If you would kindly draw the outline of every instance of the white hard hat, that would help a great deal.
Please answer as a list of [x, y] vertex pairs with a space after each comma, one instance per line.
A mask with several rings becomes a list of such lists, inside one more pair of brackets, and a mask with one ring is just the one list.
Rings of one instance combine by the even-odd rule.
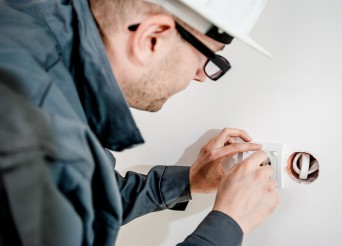
[[226, 44], [231, 42], [233, 36], [259, 51], [265, 55], [271, 57], [270, 53], [263, 48], [250, 37], [249, 33], [260, 15], [266, 4], [267, 0], [144, 0], [163, 6], [168, 11], [194, 28], [201, 32], [206, 34], [214, 39]]

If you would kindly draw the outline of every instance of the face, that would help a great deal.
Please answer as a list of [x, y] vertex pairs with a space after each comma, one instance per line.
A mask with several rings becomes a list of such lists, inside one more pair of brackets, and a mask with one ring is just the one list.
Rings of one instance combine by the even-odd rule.
[[[172, 18], [170, 23], [163, 23], [163, 26], [171, 25], [165, 35], [155, 38], [154, 43], [159, 44], [149, 49], [154, 52], [151, 53], [146, 63], [143, 63], [145, 56], [138, 61], [144, 64], [133, 68], [125, 67], [121, 67], [121, 75], [118, 81], [127, 101], [131, 107], [142, 110], [153, 112], [160, 110], [164, 104], [170, 97], [186, 88], [192, 80], [200, 82], [204, 82], [207, 78], [203, 70], [207, 58], [203, 55], [190, 44], [181, 38], [174, 26], [174, 21]], [[222, 49], [224, 45], [213, 40], [202, 34], [193, 34], [200, 40], [211, 49], [215, 51]], [[140, 43], [149, 43], [149, 40], [143, 42], [132, 42], [132, 45], [135, 45], [140, 49], [134, 50], [133, 54], [135, 51], [138, 58], [140, 53], [146, 54], [142, 52]], [[142, 25], [140, 32], [144, 31], [145, 26]], [[139, 39], [139, 33], [137, 33], [136, 39]], [[158, 35], [163, 32], [157, 31]], [[114, 73], [117, 74], [114, 67]], [[141, 35], [144, 37], [147, 35]]]
[[202, 69], [206, 60], [184, 41], [177, 37], [172, 48], [170, 50], [159, 63], [147, 71], [134, 81], [124, 84], [130, 84], [129, 88], [125, 89], [129, 99], [129, 104], [133, 107], [142, 110], [153, 112], [160, 110], [164, 104], [170, 97], [186, 88], [192, 80], [203, 81], [207, 78]]

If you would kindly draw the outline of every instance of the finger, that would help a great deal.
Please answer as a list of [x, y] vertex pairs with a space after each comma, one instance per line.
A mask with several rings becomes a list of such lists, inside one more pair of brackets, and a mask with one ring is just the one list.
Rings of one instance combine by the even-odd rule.
[[246, 159], [243, 161], [245, 162], [249, 165], [256, 168], [260, 168], [260, 164], [267, 160], [268, 156], [266, 152], [261, 150], [259, 150], [257, 151], [251, 155]]
[[221, 132], [210, 141], [210, 147], [217, 148], [224, 146], [229, 140], [236, 137], [240, 137], [243, 140], [247, 142], [253, 141], [252, 140], [252, 138], [244, 131], [239, 129], [229, 128], [224, 128]]
[[230, 137], [232, 138], [229, 138], [227, 142], [226, 141], [225, 146], [236, 143], [236, 139], [234, 137]]
[[273, 172], [274, 174], [274, 169], [273, 167], [269, 165], [264, 165], [266, 166], [260, 166], [260, 170], [262, 170], [263, 174], [265, 177], [266, 178], [271, 179], [272, 181]]
[[253, 141], [252, 140], [252, 139], [249, 134], [245, 131], [240, 129], [232, 128], [225, 128], [221, 131], [225, 133], [225, 134], [229, 134], [230, 137], [239, 137], [243, 140], [247, 142]]
[[275, 190], [276, 188], [276, 183], [273, 179], [269, 179], [269, 181], [267, 183], [267, 187], [266, 187], [268, 192], [271, 192]]
[[257, 151], [261, 149], [262, 147], [262, 145], [253, 143], [236, 143], [217, 149], [213, 150], [213, 155], [215, 159], [221, 159], [219, 158], [229, 157], [237, 154], [242, 152], [251, 151]]
[[[249, 171], [254, 174], [255, 181], [262, 185], [264, 185], [266, 188], [267, 189], [269, 188], [269, 184], [272, 180], [273, 170], [273, 168], [269, 166], [265, 167], [260, 167], [256, 169], [252, 168], [251, 169], [249, 165]], [[242, 165], [237, 165], [240, 166]]]

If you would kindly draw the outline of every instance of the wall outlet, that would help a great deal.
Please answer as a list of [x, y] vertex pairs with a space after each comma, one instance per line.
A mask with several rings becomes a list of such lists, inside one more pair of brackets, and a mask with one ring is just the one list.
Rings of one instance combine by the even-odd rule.
[[[262, 144], [263, 146], [262, 150], [264, 150], [268, 155], [269, 159], [264, 163], [261, 165], [270, 164], [274, 169], [273, 179], [276, 181], [277, 188], [283, 188], [285, 184], [285, 168], [286, 164], [285, 155], [285, 149], [286, 145], [281, 143], [263, 142], [253, 142], [255, 143]], [[247, 151], [249, 152], [245, 152], [238, 154], [238, 162], [240, 162], [245, 159], [249, 156], [255, 152], [253, 151]]]

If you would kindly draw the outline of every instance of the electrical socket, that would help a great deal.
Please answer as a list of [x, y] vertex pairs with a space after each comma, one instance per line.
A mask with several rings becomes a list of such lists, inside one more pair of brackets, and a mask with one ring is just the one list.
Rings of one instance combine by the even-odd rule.
[[[285, 163], [286, 165], [285, 156], [285, 149], [286, 145], [281, 143], [265, 142], [253, 142], [255, 143], [262, 144], [263, 146], [262, 150], [266, 152], [268, 155], [268, 160], [260, 164], [263, 165], [270, 164], [274, 169], [273, 179], [275, 180], [278, 189], [279, 188], [284, 188], [285, 182]], [[254, 151], [247, 151], [249, 152], [245, 152], [238, 154], [238, 156], [237, 161], [240, 162], [250, 156], [250, 155], [254, 153]]]

